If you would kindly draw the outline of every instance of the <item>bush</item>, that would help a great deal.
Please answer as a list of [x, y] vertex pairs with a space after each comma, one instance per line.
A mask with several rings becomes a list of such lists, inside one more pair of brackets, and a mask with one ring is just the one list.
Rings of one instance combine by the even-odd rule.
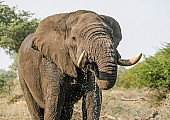
[[5, 86], [9, 86], [9, 88], [12, 84], [12, 80], [16, 78], [17, 76], [16, 72], [15, 72], [11, 70], [6, 70], [8, 71], [4, 70], [0, 70], [0, 90], [2, 91], [4, 87]]

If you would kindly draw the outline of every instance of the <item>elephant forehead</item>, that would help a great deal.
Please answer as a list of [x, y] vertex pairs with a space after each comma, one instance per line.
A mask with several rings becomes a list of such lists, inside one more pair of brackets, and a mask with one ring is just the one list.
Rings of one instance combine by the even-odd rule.
[[83, 14], [79, 17], [79, 21], [81, 24], [81, 21], [84, 25], [95, 22], [101, 22], [101, 20], [99, 16], [99, 15], [96, 14], [92, 12], [87, 13]]

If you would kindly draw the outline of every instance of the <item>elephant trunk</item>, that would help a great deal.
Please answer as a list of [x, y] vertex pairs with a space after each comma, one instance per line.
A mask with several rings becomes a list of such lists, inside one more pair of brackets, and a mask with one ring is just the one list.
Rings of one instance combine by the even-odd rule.
[[114, 49], [111, 49], [107, 48], [107, 52], [100, 55], [99, 58], [101, 59], [96, 60], [96, 62], [98, 66], [99, 72], [99, 76], [97, 82], [97, 83], [101, 89], [106, 90], [107, 90], [113, 87], [116, 81], [117, 75], [117, 65], [116, 61], [117, 61], [114, 54], [116, 53], [112, 50]]
[[[92, 29], [85, 30], [84, 34], [85, 32], [86, 44], [84, 50], [86, 50], [87, 54], [86, 58], [87, 57], [90, 60], [94, 61], [97, 64], [99, 72], [99, 76], [96, 81], [100, 88], [101, 89], [106, 90], [112, 88], [115, 83], [117, 76], [117, 60], [116, 56], [117, 52], [114, 44], [112, 40], [113, 39], [110, 32], [109, 32], [108, 28], [99, 24], [95, 24], [89, 27]], [[82, 66], [82, 63], [84, 62], [79, 62], [82, 60], [78, 61], [78, 67]], [[85, 54], [83, 51], [82, 56], [80, 54], [80, 59], [82, 59]]]
[[94, 55], [94, 60], [96, 63], [98, 67], [99, 72], [99, 76], [97, 80], [96, 81], [100, 88], [100, 89], [107, 90], [113, 87], [116, 81], [117, 75], [117, 59], [119, 58], [116, 58], [117, 54], [116, 48], [114, 48], [113, 41], [112, 43], [111, 39], [107, 37], [109, 36], [102, 36], [97, 39], [95, 45], [96, 43], [96, 48], [94, 50], [92, 54], [93, 57]]

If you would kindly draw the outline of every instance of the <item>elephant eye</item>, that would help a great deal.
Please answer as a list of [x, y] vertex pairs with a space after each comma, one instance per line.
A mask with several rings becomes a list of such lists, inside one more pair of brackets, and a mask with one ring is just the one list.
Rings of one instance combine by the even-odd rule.
[[73, 40], [76, 41], [76, 37], [72, 37]]

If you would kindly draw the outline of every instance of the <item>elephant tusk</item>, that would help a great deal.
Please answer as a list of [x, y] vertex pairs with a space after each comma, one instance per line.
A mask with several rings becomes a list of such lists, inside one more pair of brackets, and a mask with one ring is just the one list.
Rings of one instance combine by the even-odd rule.
[[130, 66], [135, 64], [139, 61], [142, 56], [142, 53], [137, 54], [135, 57], [134, 57], [130, 59], [119, 59], [118, 61], [118, 65], [125, 66]]
[[80, 69], [83, 65], [83, 59], [85, 55], [85, 49], [81, 54], [78, 60], [77, 65]]

